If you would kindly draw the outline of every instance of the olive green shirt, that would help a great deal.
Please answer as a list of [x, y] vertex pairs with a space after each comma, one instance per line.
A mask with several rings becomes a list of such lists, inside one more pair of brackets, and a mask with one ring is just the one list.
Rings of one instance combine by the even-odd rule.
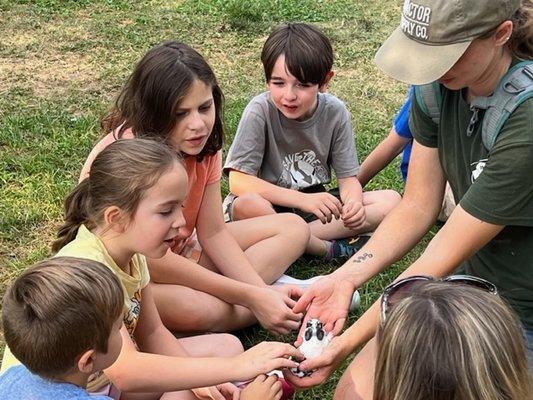
[[[410, 127], [417, 142], [424, 146], [438, 149], [439, 160], [452, 189], [456, 201], [469, 214], [480, 220], [505, 227], [496, 237], [463, 264], [457, 272], [473, 275], [489, 280], [497, 286], [500, 293], [517, 313], [526, 327], [533, 328], [533, 99], [527, 100], [518, 107], [503, 126], [491, 151], [487, 151], [482, 142], [481, 128], [484, 111], [479, 109], [479, 119], [471, 136], [466, 133], [473, 113], [465, 100], [463, 91], [452, 91], [442, 87], [442, 103], [440, 121], [437, 126], [421, 109], [414, 100], [410, 114]], [[461, 240], [462, 232], [457, 232], [457, 242]]]

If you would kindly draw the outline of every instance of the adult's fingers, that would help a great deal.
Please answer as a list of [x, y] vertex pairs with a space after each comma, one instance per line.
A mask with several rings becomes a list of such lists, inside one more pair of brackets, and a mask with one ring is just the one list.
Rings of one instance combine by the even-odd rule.
[[346, 320], [346, 318], [339, 318], [335, 323], [333, 327], [329, 332], [330, 335], [336, 336], [341, 332]]
[[292, 386], [298, 389], [303, 389], [315, 386], [320, 384], [324, 382], [327, 377], [327, 374], [319, 374], [318, 371], [313, 373], [312, 375], [308, 377], [300, 378], [293, 374], [289, 371], [283, 371], [284, 377], [287, 382]]

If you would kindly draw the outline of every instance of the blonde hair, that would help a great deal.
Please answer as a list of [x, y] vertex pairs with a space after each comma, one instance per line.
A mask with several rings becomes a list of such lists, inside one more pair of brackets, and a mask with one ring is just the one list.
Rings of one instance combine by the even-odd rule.
[[168, 172], [175, 165], [181, 165], [181, 158], [166, 145], [153, 140], [145, 139], [121, 139], [109, 145], [97, 155], [91, 166], [89, 176], [77, 185], [65, 200], [65, 210], [64, 223], [59, 229], [56, 240], [51, 247], [55, 253], [75, 238], [81, 224], [85, 224], [89, 230], [101, 223], [105, 209], [110, 206], [117, 206], [129, 217], [134, 215], [139, 203], [148, 189], [152, 187], [164, 173]]
[[3, 301], [2, 322], [6, 342], [14, 355], [33, 373], [49, 379], [53, 379], [62, 375], [74, 367], [77, 357], [86, 350], [93, 349], [102, 353], [107, 352], [109, 337], [114, 323], [121, 315], [124, 303], [122, 289], [118, 279], [109, 268], [98, 262], [90, 260], [70, 257], [58, 257], [42, 261], [29, 268], [8, 288]]
[[519, 322], [509, 308], [498, 296], [479, 289], [454, 283], [432, 282], [423, 284], [412, 294], [395, 304], [378, 333], [378, 354], [376, 363], [374, 389], [374, 400], [522, 400], [533, 397], [523, 337]]

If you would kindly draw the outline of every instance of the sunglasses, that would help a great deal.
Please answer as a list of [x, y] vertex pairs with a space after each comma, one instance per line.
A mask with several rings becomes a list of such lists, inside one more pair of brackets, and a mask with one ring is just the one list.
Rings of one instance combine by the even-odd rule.
[[394, 282], [387, 286], [382, 295], [381, 300], [381, 324], [385, 322], [386, 316], [391, 308], [402, 299], [416, 292], [417, 288], [422, 284], [426, 282], [437, 281], [461, 284], [478, 288], [489, 292], [496, 295], [498, 292], [496, 287], [493, 283], [478, 277], [467, 275], [452, 275], [442, 279], [435, 279], [435, 278], [423, 275], [414, 275]]

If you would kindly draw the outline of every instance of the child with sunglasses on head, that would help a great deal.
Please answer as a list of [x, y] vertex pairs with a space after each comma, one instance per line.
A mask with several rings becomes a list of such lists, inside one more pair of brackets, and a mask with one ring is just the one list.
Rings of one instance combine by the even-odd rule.
[[[373, 400], [521, 400], [533, 398], [533, 394], [522, 331], [518, 319], [497, 294], [494, 285], [481, 279], [468, 276], [451, 276], [446, 282], [430, 280], [426, 277], [419, 276], [404, 279], [390, 285], [383, 294], [381, 323], [377, 335], [377, 358], [375, 371]], [[341, 398], [353, 398], [354, 393], [336, 393]]]
[[[171, 330], [184, 332], [231, 331], [259, 321], [262, 326], [277, 333], [286, 334], [299, 326], [301, 315], [292, 312], [293, 298], [300, 291], [282, 285], [273, 289], [266, 285], [275, 281], [303, 252], [309, 236], [308, 227], [302, 219], [292, 214], [268, 216], [227, 224], [223, 220], [220, 187], [223, 132], [222, 119], [223, 96], [212, 69], [198, 52], [183, 43], [165, 42], [149, 50], [136, 67], [119, 96], [115, 106], [102, 123], [103, 129], [109, 133], [94, 148], [83, 167], [81, 178], [87, 176], [94, 157], [105, 147], [119, 138], [127, 139], [136, 137], [165, 142], [174, 152], [182, 156], [188, 180], [187, 195], [183, 202], [184, 225], [162, 258], [148, 260], [156, 304], [165, 325]], [[236, 281], [231, 285], [218, 274], [232, 278]]]
[[104, 374], [95, 377], [87, 383], [90, 392], [118, 397], [115, 393], [122, 392], [119, 399], [188, 399], [209, 397], [237, 396], [238, 387], [226, 382], [249, 380], [274, 369], [296, 365], [288, 356], [301, 357], [300, 353], [289, 344], [264, 342], [243, 353], [241, 344], [236, 337], [226, 334], [215, 334], [177, 339], [162, 323], [154, 301], [146, 257], [157, 259], [165, 254], [186, 224], [182, 207], [187, 191], [187, 175], [181, 160], [168, 147], [153, 140], [132, 139], [114, 142], [94, 158], [89, 176], [80, 183], [67, 198], [65, 204], [65, 221], [53, 246], [57, 256], [81, 257], [101, 262], [119, 278], [122, 291], [123, 321], [120, 328], [123, 344], [118, 360], [106, 369]]
[[[237, 220], [289, 211], [302, 216], [309, 224], [311, 235], [306, 251], [310, 254], [336, 258], [348, 258], [363, 245], [369, 236], [340, 240], [374, 230], [384, 217], [400, 201], [400, 196], [392, 190], [363, 192], [357, 177], [359, 168], [349, 112], [341, 101], [332, 95], [324, 93], [332, 77], [333, 51], [329, 39], [315, 26], [302, 23], [289, 23], [274, 28], [264, 44], [261, 56], [268, 90], [252, 99], [245, 109], [224, 166], [224, 171], [229, 174], [229, 194], [224, 203], [227, 220]], [[323, 187], [331, 181], [333, 169], [340, 187], [329, 192]]]
[[22, 364], [7, 369], [0, 377], [0, 399], [40, 400], [77, 399], [112, 400], [106, 396], [90, 397], [85, 390], [90, 377], [111, 366], [120, 354], [122, 343], [121, 333], [123, 301], [119, 280], [107, 267], [96, 261], [66, 257], [58, 257], [37, 263], [22, 273], [7, 290], [2, 307], [2, 326], [7, 345]]

